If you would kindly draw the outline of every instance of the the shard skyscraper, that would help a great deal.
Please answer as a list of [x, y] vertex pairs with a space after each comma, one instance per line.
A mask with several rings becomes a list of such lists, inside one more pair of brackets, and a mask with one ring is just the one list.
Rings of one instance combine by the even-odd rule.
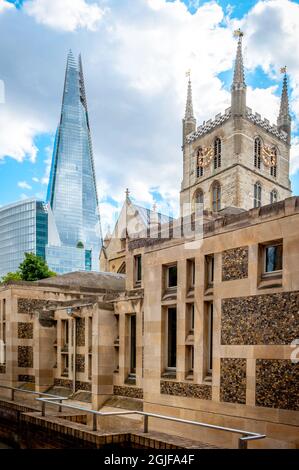
[[50, 267], [60, 273], [82, 269], [98, 270], [99, 263], [98, 258], [102, 242], [96, 183], [89, 121], [83, 74], [81, 56], [76, 62], [71, 51], [68, 53], [60, 121], [56, 134], [48, 190], [47, 201], [51, 207], [60, 240], [60, 246], [48, 246], [46, 255], [47, 261]]

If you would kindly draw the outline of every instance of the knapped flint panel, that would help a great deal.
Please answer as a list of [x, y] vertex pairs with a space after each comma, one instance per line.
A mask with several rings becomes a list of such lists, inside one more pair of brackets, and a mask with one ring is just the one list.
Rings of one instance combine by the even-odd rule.
[[220, 385], [220, 401], [225, 402], [237, 403], [242, 404], [246, 404], [246, 359], [234, 358], [221, 358]]
[[299, 363], [292, 363], [292, 360], [261, 359], [256, 360], [256, 406], [261, 406], [265, 407], [299, 411]]
[[299, 292], [295, 291], [254, 296], [224, 299], [222, 301], [221, 328], [221, 344], [226, 345], [268, 345], [273, 344], [280, 345], [289, 344], [298, 337], [299, 327]]
[[202, 399], [207, 400], [211, 400], [212, 396], [212, 387], [209, 385], [195, 384], [191, 384], [183, 382], [165, 381], [161, 380], [160, 385], [160, 390], [161, 394], [165, 394], [170, 395], [184, 397]]
[[240, 247], [232, 249], [222, 252], [222, 281], [226, 281], [233, 280], [243, 279], [248, 277], [248, 247]]
[[143, 399], [143, 391], [141, 388], [133, 387], [119, 386], [115, 386], [114, 385], [113, 390], [114, 395], [123, 396], [131, 398], [136, 398]]
[[33, 339], [33, 323], [23, 322], [18, 322], [18, 338], [21, 339]]
[[31, 368], [33, 368], [33, 347], [31, 346], [18, 346], [18, 367]]
[[77, 318], [76, 321], [76, 342], [77, 346], [85, 346], [85, 318]]

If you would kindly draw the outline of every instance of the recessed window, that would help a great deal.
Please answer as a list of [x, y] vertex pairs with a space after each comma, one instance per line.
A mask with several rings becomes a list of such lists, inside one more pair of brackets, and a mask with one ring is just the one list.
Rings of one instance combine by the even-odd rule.
[[190, 316], [189, 323], [190, 321], [190, 331], [193, 332], [194, 332], [195, 316], [195, 307], [193, 302], [192, 304], [190, 304], [189, 314]]
[[214, 280], [214, 255], [212, 254], [210, 255], [206, 255], [205, 258], [206, 278], [206, 288], [209, 288], [213, 286]]
[[190, 345], [186, 346], [186, 366], [187, 378], [193, 378], [194, 366], [194, 346]]
[[222, 146], [220, 138], [216, 138], [214, 142], [214, 169], [216, 169], [221, 167], [221, 146]]
[[207, 369], [210, 374], [212, 372], [213, 364], [213, 303], [209, 303], [208, 306], [208, 315], [207, 336]]
[[272, 204], [277, 202], [278, 200], [278, 194], [276, 190], [274, 189], [273, 189], [270, 194], [270, 203]]
[[177, 313], [176, 308], [168, 308], [167, 313], [167, 368], [176, 368], [176, 359], [177, 337]]
[[167, 287], [169, 288], [173, 288], [177, 287], [177, 265], [172, 265], [174, 266], [169, 266], [167, 269]]
[[130, 373], [135, 374], [136, 374], [136, 315], [131, 315], [130, 318]]
[[260, 207], [261, 206], [262, 192], [262, 188], [260, 183], [258, 182], [256, 182], [254, 186], [254, 208]]
[[189, 259], [191, 260], [187, 260], [187, 285], [188, 289], [193, 289], [195, 284], [195, 260], [193, 259]]
[[135, 284], [139, 285], [141, 284], [142, 276], [142, 257], [141, 255], [137, 255], [134, 258], [135, 267], [134, 265], [135, 272]]
[[212, 186], [212, 210], [215, 212], [219, 211], [221, 208], [221, 187], [219, 183], [220, 182], [214, 182]]
[[282, 243], [278, 243], [278, 244], [269, 245], [264, 247], [264, 253], [265, 273], [272, 273], [283, 270], [282, 269], [282, 265], [283, 247]]
[[[271, 165], [270, 170], [270, 175], [275, 178], [276, 178], [277, 174], [277, 165], [275, 164], [276, 165]], [[274, 149], [275, 157], [276, 162], [277, 160], [277, 149]]]
[[256, 137], [254, 143], [254, 166], [259, 169], [261, 168], [261, 139], [258, 137]]
[[202, 177], [204, 173], [203, 167], [199, 165], [197, 165], [196, 172], [196, 174], [197, 178]]

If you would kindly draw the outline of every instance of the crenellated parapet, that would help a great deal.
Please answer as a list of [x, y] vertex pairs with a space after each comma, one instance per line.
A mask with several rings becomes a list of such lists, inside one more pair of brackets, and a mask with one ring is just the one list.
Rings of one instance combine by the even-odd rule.
[[246, 118], [255, 124], [261, 127], [268, 132], [272, 134], [284, 142], [287, 142], [287, 138], [288, 136], [286, 132], [278, 129], [277, 125], [273, 124], [271, 124], [269, 120], [265, 118], [262, 118], [260, 114], [256, 112], [254, 114], [251, 108], [247, 107], [246, 108]]
[[221, 113], [217, 114], [213, 120], [211, 119], [207, 121], [204, 121], [202, 125], [198, 126], [196, 131], [192, 133], [187, 136], [186, 140], [187, 144], [192, 142], [198, 138], [212, 131], [216, 128], [220, 126], [225, 122], [231, 117], [231, 108], [227, 108], [224, 114]]

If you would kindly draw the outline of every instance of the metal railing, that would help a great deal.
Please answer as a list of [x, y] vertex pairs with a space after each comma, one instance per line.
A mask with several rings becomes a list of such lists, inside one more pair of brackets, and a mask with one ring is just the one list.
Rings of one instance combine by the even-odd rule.
[[[31, 395], [45, 396], [46, 397], [50, 400], [54, 400], [54, 399], [59, 401], [59, 404], [61, 404], [63, 400], [69, 399], [65, 397], [61, 397], [53, 394], [49, 394], [44, 392], [33, 391], [14, 387], [4, 385], [0, 384], [0, 388], [10, 390], [11, 392], [11, 398], [10, 396], [11, 401], [14, 401], [16, 392], [23, 393]], [[61, 406], [60, 405], [59, 409], [60, 413], [62, 410]]]
[[106, 416], [138, 415], [143, 416], [143, 433], [149, 433], [149, 418], [153, 418], [200, 427], [220, 431], [228, 432], [241, 435], [238, 441], [238, 449], [248, 449], [248, 441], [258, 440], [266, 438], [266, 435], [243, 430], [215, 425], [189, 420], [163, 415], [136, 410], [109, 412], [104, 412], [93, 410], [79, 406], [65, 403], [68, 398], [53, 395], [41, 392], [29, 391], [2, 385], [0, 385], [0, 388], [9, 389], [12, 391], [11, 399], [14, 400], [15, 396], [15, 392], [34, 394], [40, 396], [35, 399], [41, 403], [41, 414], [44, 418], [46, 415], [46, 404], [50, 404], [58, 407], [58, 411], [62, 413], [62, 408], [68, 408], [74, 410], [83, 412], [92, 415], [92, 431], [97, 431], [97, 417]]

